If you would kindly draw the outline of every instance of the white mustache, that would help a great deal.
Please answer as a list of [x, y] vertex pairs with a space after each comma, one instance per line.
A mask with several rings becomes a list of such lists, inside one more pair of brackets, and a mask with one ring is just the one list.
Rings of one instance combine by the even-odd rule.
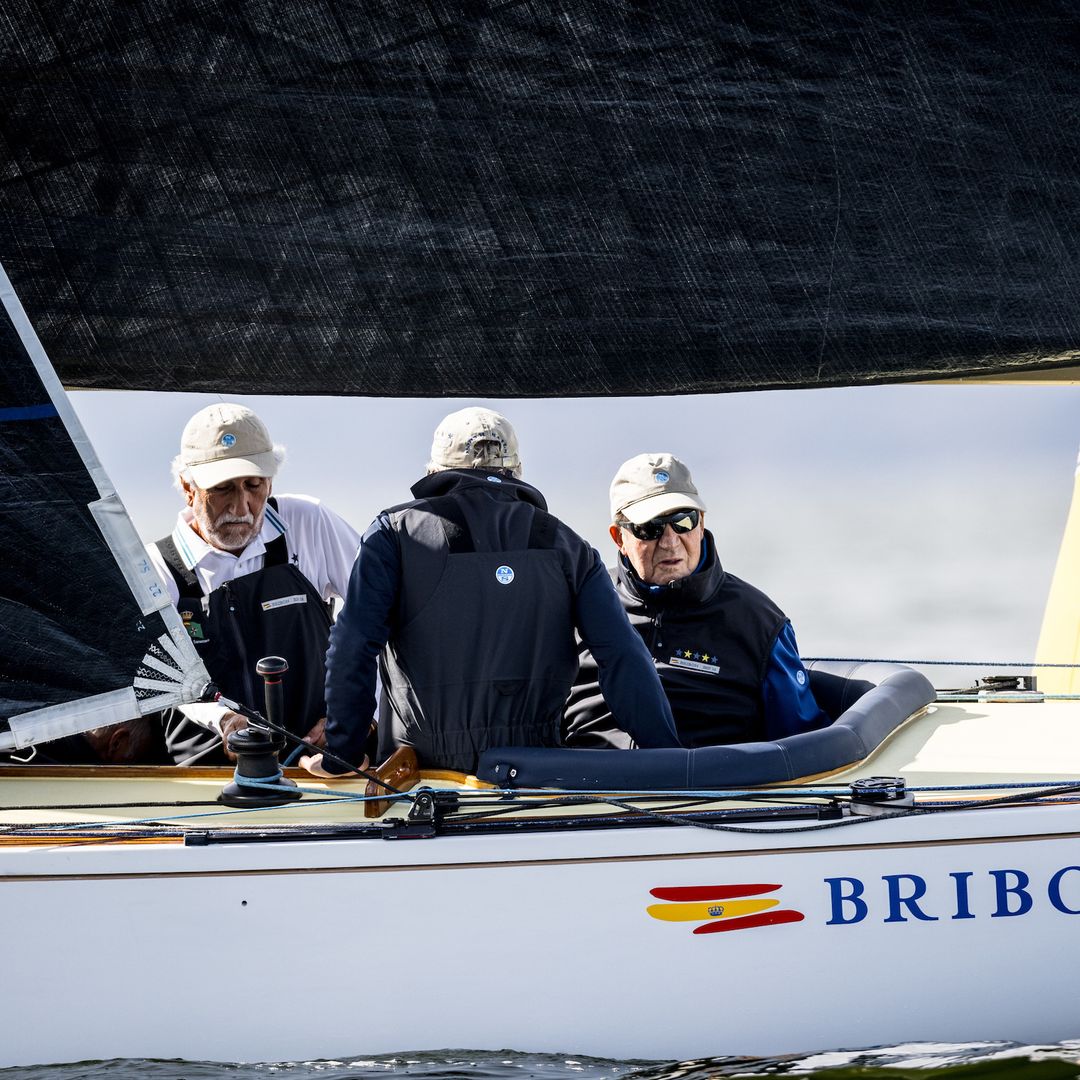
[[255, 520], [253, 514], [249, 514], [241, 516], [232, 515], [227, 513], [222, 513], [214, 522], [215, 528], [231, 524], [238, 524], [253, 525]]

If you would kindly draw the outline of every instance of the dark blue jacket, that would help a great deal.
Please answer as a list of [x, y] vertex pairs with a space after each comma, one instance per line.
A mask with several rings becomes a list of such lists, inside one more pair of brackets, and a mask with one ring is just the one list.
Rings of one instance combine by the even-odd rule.
[[559, 745], [563, 706], [577, 667], [574, 630], [590, 645], [599, 665], [599, 680], [617, 723], [642, 746], [678, 746], [671, 712], [646, 649], [629, 624], [597, 552], [547, 510], [543, 495], [526, 483], [480, 470], [452, 470], [428, 476], [413, 486], [414, 501], [381, 513], [363, 538], [344, 605], [332, 632], [327, 668], [327, 746], [333, 753], [358, 762], [376, 706], [376, 667], [379, 657], [389, 713], [379, 723], [390, 726], [394, 744], [414, 745], [423, 765], [472, 772], [481, 751], [499, 745]]

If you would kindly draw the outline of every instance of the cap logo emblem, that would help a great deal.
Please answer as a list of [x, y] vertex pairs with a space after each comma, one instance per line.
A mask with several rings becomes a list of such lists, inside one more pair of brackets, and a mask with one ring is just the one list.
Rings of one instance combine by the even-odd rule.
[[489, 475], [484, 478], [489, 482], [499, 484], [503, 483], [500, 477]]
[[496, 569], [495, 574], [497, 580], [500, 584], [507, 585], [513, 582], [515, 575], [514, 571], [509, 565], [502, 565]]
[[230, 433], [227, 433], [221, 436], [220, 443], [226, 448], [231, 448], [236, 443], [236, 436]]
[[666, 484], [670, 478], [670, 474], [666, 471], [660, 470], [654, 473], [654, 481], [660, 484]]

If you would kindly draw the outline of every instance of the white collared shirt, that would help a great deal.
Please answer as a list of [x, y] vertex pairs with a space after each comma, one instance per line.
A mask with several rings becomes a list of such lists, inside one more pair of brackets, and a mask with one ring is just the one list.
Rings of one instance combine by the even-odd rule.
[[[280, 535], [285, 534], [289, 561], [299, 569], [325, 601], [343, 600], [360, 541], [360, 534], [342, 518], [314, 497], [285, 494], [275, 496], [276, 510], [267, 503], [260, 533], [239, 554], [223, 551], [207, 543], [191, 526], [193, 515], [189, 507], [181, 510], [171, 536], [184, 566], [194, 572], [203, 592], [207, 594], [224, 583], [262, 569], [265, 563], [266, 546]], [[183, 712], [198, 723], [219, 731], [224, 708], [215, 703], [197, 703], [181, 707]], [[177, 586], [156, 545], [147, 544], [147, 552], [174, 604], [180, 599]]]

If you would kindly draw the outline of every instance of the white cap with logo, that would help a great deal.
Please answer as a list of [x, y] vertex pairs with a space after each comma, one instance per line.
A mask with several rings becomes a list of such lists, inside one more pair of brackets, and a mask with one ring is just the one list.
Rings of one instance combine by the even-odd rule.
[[612, 522], [622, 516], [633, 524], [642, 524], [654, 518], [680, 509], [693, 508], [703, 511], [707, 509], [700, 497], [686, 465], [679, 459], [668, 453], [646, 453], [627, 460], [619, 469], [610, 487], [610, 499]]
[[182, 467], [189, 472], [193, 481], [199, 488], [206, 489], [233, 479], [249, 476], [272, 477], [277, 473], [278, 461], [267, 427], [252, 410], [238, 404], [218, 403], [202, 409], [189, 420], [182, 434], [180, 456]]
[[513, 470], [516, 474], [521, 470], [517, 436], [510, 422], [498, 412], [480, 407], [468, 407], [444, 417], [435, 431], [432, 445], [429, 470], [484, 468]]

